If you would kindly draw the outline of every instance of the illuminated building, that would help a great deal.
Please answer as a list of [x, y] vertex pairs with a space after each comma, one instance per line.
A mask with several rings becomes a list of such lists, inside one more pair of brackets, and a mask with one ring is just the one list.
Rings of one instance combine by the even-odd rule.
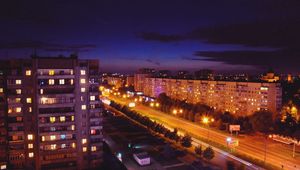
[[154, 76], [152, 75], [156, 72], [155, 71], [154, 69], [144, 68], [145, 69], [141, 69], [136, 73], [134, 75], [134, 87], [135, 91], [144, 91], [145, 79], [149, 77]]
[[[74, 56], [72, 57], [34, 57], [30, 59], [10, 60], [5, 60], [0, 62], [0, 98], [5, 104], [1, 105], [0, 116], [0, 131], [2, 132], [2, 124], [6, 127], [8, 132], [0, 134], [1, 143], [0, 144], [1, 149], [0, 166], [5, 164], [8, 169], [87, 169], [98, 167], [102, 160], [102, 131], [101, 118], [102, 112], [99, 97], [99, 78], [98, 74], [99, 66], [98, 60], [81, 60]], [[7, 150], [1, 148], [5, 142]], [[8, 136], [3, 142], [2, 135]]]
[[185, 100], [190, 103], [201, 103], [206, 104], [216, 110], [224, 111], [228, 111], [234, 114], [241, 115], [249, 115], [256, 111], [263, 110], [268, 110], [274, 112], [278, 111], [281, 107], [282, 90], [279, 83], [244, 82], [222, 81], [196, 80], [175, 79], [159, 78], [153, 78], [149, 77], [144, 79], [143, 90], [144, 94], [153, 97], [157, 97], [161, 93], [165, 93], [172, 98], [181, 100]]

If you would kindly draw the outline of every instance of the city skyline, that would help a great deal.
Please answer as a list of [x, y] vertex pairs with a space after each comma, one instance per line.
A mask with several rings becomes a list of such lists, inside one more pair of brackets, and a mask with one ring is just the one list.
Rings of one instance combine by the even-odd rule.
[[215, 1], [191, 1], [184, 3], [180, 1], [152, 1], [146, 2], [132, 1], [128, 2], [108, 1], [91, 1], [87, 3], [76, 1], [44, 2], [32, 1], [30, 2], [2, 2], [0, 9], [0, 20], [2, 24], [0, 31], [0, 59], [29, 57], [35, 52], [41, 56], [56, 56], [60, 54], [68, 56], [72, 53], [76, 53], [83, 58], [93, 58], [100, 59], [102, 71], [114, 71], [131, 73], [142, 67], [149, 67], [157, 69], [182, 70], [194, 71], [200, 69], [211, 69], [220, 72], [234, 72], [261, 73], [267, 71], [271, 66], [276, 72], [285, 73], [299, 73], [298, 64], [299, 60], [297, 57], [300, 53], [297, 48], [300, 44], [299, 21], [298, 13], [300, 4], [296, 1]]

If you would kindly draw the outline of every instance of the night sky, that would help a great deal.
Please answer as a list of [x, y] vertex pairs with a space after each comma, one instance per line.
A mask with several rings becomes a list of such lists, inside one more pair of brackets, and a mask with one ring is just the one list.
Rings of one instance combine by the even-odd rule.
[[143, 67], [149, 67], [158, 69], [185, 70], [193, 71], [206, 68], [215, 70], [219, 72], [247, 72], [254, 73], [263, 72], [271, 68], [280, 73], [300, 73], [300, 1], [280, 0], [209, 0], [205, 1], [197, 0], [148, 0], [138, 0], [134, 1], [126, 0], [115, 1], [111, 0], [104, 1], [98, 0], [26, 0], [20, 1], [8, 0], [0, 2], [0, 58], [16, 58], [29, 57], [36, 48], [37, 55], [46, 56], [69, 55], [75, 52], [82, 58], [100, 58], [102, 71], [112, 71], [131, 72]]

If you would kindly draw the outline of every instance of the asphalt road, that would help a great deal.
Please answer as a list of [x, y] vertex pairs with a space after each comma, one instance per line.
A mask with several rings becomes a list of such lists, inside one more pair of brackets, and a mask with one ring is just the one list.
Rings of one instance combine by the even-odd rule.
[[[157, 121], [164, 124], [168, 125], [169, 127], [181, 129], [195, 137], [199, 136], [203, 138], [207, 138], [208, 134], [207, 128], [202, 127], [191, 122], [174, 116], [163, 113], [159, 111], [143, 105], [138, 105], [132, 109]], [[292, 156], [292, 146], [290, 145], [283, 144], [269, 140], [267, 140], [267, 147], [266, 162], [267, 162], [282, 169], [300, 170], [300, 155], [297, 151], [294, 159]], [[247, 136], [239, 139], [239, 146], [235, 148], [237, 152], [250, 156], [256, 159], [264, 160], [265, 150], [265, 138], [258, 136]], [[229, 135], [210, 129], [209, 134], [210, 140], [220, 144], [226, 145], [226, 139]], [[115, 98], [112, 99], [122, 104], [127, 104], [126, 101]], [[298, 146], [295, 150], [299, 150]]]

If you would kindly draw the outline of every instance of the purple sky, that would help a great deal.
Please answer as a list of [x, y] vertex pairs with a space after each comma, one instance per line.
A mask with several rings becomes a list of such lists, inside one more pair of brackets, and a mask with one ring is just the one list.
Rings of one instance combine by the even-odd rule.
[[232, 0], [228, 1], [220, 0], [208, 0], [204, 1], [198, 0], [151, 0], [121, 1], [109, 0], [105, 1], [97, 0], [78, 1], [80, 0], [18, 1], [11, 0], [0, 2], [0, 58], [17, 58], [30, 56], [35, 48], [40, 56], [68, 55], [75, 52], [82, 58], [99, 58], [103, 71], [112, 71], [131, 72], [141, 67], [149, 67], [160, 69], [182, 70], [183, 69], [192, 71], [206, 68], [218, 71], [235, 72], [239, 71], [248, 72], [262, 72], [271, 67], [278, 72], [286, 72], [299, 73], [300, 53], [300, 0]]

